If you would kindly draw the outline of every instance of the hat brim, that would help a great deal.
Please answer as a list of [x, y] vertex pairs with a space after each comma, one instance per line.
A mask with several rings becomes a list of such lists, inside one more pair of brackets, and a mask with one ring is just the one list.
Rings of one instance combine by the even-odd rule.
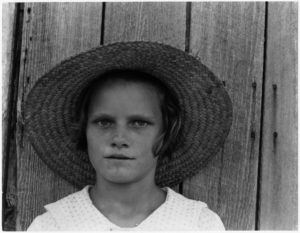
[[75, 119], [77, 107], [81, 93], [89, 83], [100, 75], [109, 71], [119, 69], [138, 70], [148, 73], [161, 80], [168, 88], [172, 89], [178, 99], [182, 112], [183, 126], [180, 141], [181, 145], [172, 155], [171, 159], [164, 157], [159, 157], [155, 178], [158, 186], [173, 186], [196, 173], [220, 150], [229, 132], [232, 120], [232, 103], [223, 85], [210, 70], [195, 58], [182, 51], [167, 45], [153, 42], [120, 42], [96, 48], [65, 60], [39, 79], [29, 94], [26, 101], [24, 111], [26, 133], [36, 152], [45, 163], [62, 177], [79, 188], [95, 182], [95, 172], [86, 153], [77, 150], [73, 138], [71, 129]]

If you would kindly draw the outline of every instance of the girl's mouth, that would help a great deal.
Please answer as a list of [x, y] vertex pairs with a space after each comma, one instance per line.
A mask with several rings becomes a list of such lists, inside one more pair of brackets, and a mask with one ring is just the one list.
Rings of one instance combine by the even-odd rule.
[[114, 155], [105, 156], [104, 158], [108, 159], [112, 159], [125, 160], [133, 160], [135, 159], [122, 154], [112, 154]]

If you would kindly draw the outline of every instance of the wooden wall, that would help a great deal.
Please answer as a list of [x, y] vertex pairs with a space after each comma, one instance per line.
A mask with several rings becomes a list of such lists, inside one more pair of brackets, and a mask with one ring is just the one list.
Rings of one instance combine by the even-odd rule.
[[297, 108], [298, 60], [297, 52], [298, 43], [297, 39], [298, 31], [297, 19], [298, 21], [297, 3], [279, 3], [271, 3], [268, 10], [268, 23], [266, 40], [267, 42], [266, 47], [264, 97], [262, 140], [261, 174], [260, 181], [261, 182], [260, 195], [259, 228], [264, 230], [271, 229], [276, 229], [289, 230], [292, 226], [296, 226], [298, 218], [296, 214], [291, 213], [298, 213], [298, 187], [297, 182], [298, 178], [297, 139], [297, 121], [298, 117]]
[[228, 230], [252, 230], [256, 229], [273, 230], [286, 229], [293, 230], [297, 229], [297, 189], [297, 79], [297, 3], [231, 2], [214, 3], [205, 2], [179, 3], [166, 2], [142, 3], [92, 3], [34, 3], [4, 4], [3, 11], [6, 15], [3, 28], [3, 42], [6, 46], [3, 52], [3, 129], [3, 189], [4, 193], [3, 206], [3, 228], [7, 230], [12, 229], [25, 230], [35, 216], [43, 212], [43, 206], [77, 190], [52, 172], [36, 155], [23, 133], [23, 123], [21, 115], [22, 105], [29, 91], [40, 76], [56, 64], [67, 57], [100, 45], [118, 41], [146, 40], [163, 42], [195, 55], [217, 75], [224, 83], [232, 100], [234, 113], [232, 129], [224, 147], [211, 163], [196, 176], [184, 182], [178, 190], [188, 197], [206, 202], [212, 210], [218, 213]]

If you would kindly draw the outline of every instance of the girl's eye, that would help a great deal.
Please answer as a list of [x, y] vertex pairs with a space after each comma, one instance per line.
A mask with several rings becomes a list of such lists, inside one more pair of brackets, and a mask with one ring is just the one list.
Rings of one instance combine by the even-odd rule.
[[136, 128], [143, 128], [148, 126], [150, 124], [148, 122], [140, 120], [136, 120], [132, 122], [131, 125]]
[[102, 128], [108, 128], [112, 126], [113, 122], [109, 120], [101, 120], [97, 121], [97, 124]]

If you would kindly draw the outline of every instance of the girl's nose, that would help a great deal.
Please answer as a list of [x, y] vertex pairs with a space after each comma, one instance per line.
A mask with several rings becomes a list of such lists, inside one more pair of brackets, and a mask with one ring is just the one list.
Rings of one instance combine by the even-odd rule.
[[129, 146], [128, 140], [124, 131], [119, 129], [113, 137], [112, 139], [111, 146], [119, 149], [124, 148], [128, 148]]

